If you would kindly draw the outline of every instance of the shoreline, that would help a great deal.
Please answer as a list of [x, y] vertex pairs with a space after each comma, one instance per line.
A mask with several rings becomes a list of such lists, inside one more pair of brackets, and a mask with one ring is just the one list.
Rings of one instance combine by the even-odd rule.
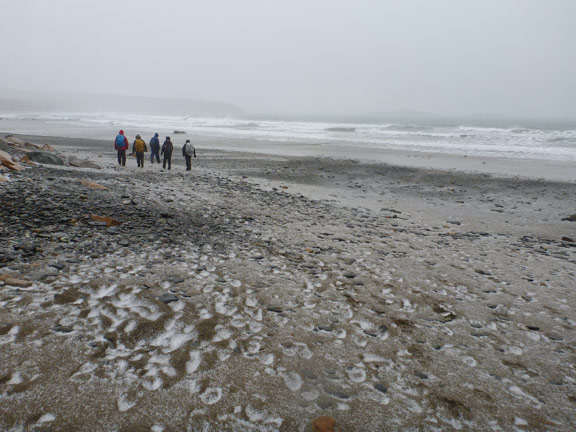
[[[471, 156], [443, 153], [386, 149], [352, 146], [287, 142], [247, 139], [218, 138], [185, 133], [175, 135], [169, 131], [159, 130], [161, 138], [167, 135], [171, 136], [176, 146], [183, 144], [186, 139], [190, 139], [199, 148], [255, 153], [280, 156], [317, 157], [358, 160], [363, 163], [388, 164], [413, 168], [434, 169], [446, 171], [458, 171], [479, 174], [484, 173], [497, 176], [576, 182], [576, 170], [572, 162], [555, 161], [534, 159], [518, 159], [501, 157]], [[117, 132], [118, 125], [101, 125], [93, 128], [56, 124], [49, 124], [39, 121], [21, 121], [1, 120], [0, 128], [11, 127], [18, 132], [0, 132], [1, 134], [14, 133], [19, 135], [61, 137], [99, 140], [107, 143], [112, 141]], [[150, 139], [144, 134], [145, 140]], [[132, 136], [128, 130], [127, 135]]]
[[[171, 172], [150, 164], [147, 153], [143, 170], [129, 157], [126, 168], [118, 168], [111, 141], [30, 136], [30, 142], [52, 145], [65, 160], [72, 156], [98, 164], [100, 169], [42, 165], [7, 174], [8, 181], [0, 184], [0, 326], [0, 394], [0, 429], [11, 430], [46, 428], [73, 430], [305, 430], [320, 415], [332, 416], [341, 430], [509, 430], [519, 426], [556, 431], [574, 429], [574, 356], [576, 328], [575, 307], [576, 223], [561, 220], [576, 212], [571, 197], [576, 194], [575, 183], [362, 163], [356, 160], [230, 152], [199, 147], [191, 172], [187, 172], [177, 143]], [[120, 225], [108, 226], [91, 215], [114, 218]], [[90, 181], [106, 189], [90, 189]]]

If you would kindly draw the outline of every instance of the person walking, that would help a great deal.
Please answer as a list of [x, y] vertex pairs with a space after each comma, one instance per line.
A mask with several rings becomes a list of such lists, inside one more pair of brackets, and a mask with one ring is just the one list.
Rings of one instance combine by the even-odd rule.
[[186, 142], [184, 145], [182, 149], [182, 153], [185, 159], [186, 163], [186, 170], [189, 171], [191, 170], [191, 159], [192, 157], [196, 158], [196, 154], [195, 147], [191, 144], [190, 140], [186, 140]]
[[150, 148], [151, 152], [150, 159], [151, 163], [154, 163], [154, 159], [156, 159], [157, 163], [160, 163], [160, 149], [159, 134], [155, 133], [154, 137], [150, 140]]
[[117, 152], [118, 163], [121, 167], [126, 165], [126, 151], [128, 148], [129, 144], [123, 130], [120, 130], [115, 139], [115, 148]]
[[140, 135], [136, 135], [136, 138], [133, 144], [133, 153], [135, 153], [137, 161], [138, 167], [144, 168], [144, 153], [147, 152], [147, 148], [145, 143], [142, 139]]
[[172, 169], [171, 168], [171, 160], [173, 149], [173, 144], [171, 141], [169, 136], [167, 136], [162, 146], [161, 153], [162, 156], [163, 154], [163, 166], [164, 170], [168, 164], [168, 170]]

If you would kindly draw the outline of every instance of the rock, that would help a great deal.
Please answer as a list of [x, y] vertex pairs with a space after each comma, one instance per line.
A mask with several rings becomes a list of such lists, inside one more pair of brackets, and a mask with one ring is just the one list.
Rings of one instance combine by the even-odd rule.
[[43, 148], [39, 145], [28, 142], [25, 142], [24, 144], [24, 148], [32, 150], [40, 150]]
[[375, 389], [383, 393], [387, 393], [387, 387], [380, 383], [375, 383], [374, 386]]
[[0, 183], [7, 182], [9, 181], [8, 178], [4, 177], [6, 176], [0, 175]]
[[546, 336], [550, 339], [554, 341], [563, 341], [563, 337], [557, 333], [551, 332], [547, 333], [546, 332]]
[[275, 306], [268, 306], [267, 309], [268, 311], [278, 313], [282, 313], [283, 311], [281, 307]]
[[27, 155], [30, 160], [36, 162], [44, 164], [57, 165], [64, 165], [64, 161], [59, 157], [53, 154], [48, 152], [38, 151], [30, 151]]
[[56, 148], [54, 148], [48, 144], [44, 144], [42, 147], [42, 150], [53, 152], [57, 151], [54, 149]]
[[184, 134], [187, 132], [183, 131], [175, 130], [174, 129], [173, 134]]
[[101, 169], [101, 167], [95, 163], [88, 160], [81, 160], [77, 158], [74, 156], [70, 156], [68, 159], [68, 164], [71, 166], [75, 167], [86, 168]]
[[356, 130], [356, 128], [352, 127], [328, 127], [330, 128], [326, 128], [325, 131], [332, 132], [355, 132]]
[[166, 293], [157, 298], [157, 299], [166, 304], [180, 300], [175, 295], [168, 293]]
[[91, 189], [104, 190], [109, 190], [109, 189], [101, 185], [91, 181], [84, 179], [78, 180], [78, 182], [82, 184], [82, 185]]
[[93, 214], [92, 213], [91, 218], [94, 220], [98, 222], [102, 222], [106, 224], [106, 226], [110, 227], [113, 226], [121, 225], [121, 222], [109, 217], [101, 216]]
[[349, 399], [350, 396], [346, 393], [342, 391], [330, 388], [326, 388], [325, 391], [328, 394], [337, 398], [342, 399]]
[[574, 238], [566, 237], [562, 237], [561, 240], [566, 242], [575, 243], [576, 243], [576, 240], [572, 239]]
[[320, 416], [312, 421], [313, 432], [335, 432], [336, 421], [332, 417], [326, 416]]
[[63, 333], [68, 333], [72, 332], [72, 328], [65, 326], [59, 325], [57, 325], [52, 328], [53, 331]]
[[561, 219], [563, 221], [567, 221], [576, 222], [576, 214], [574, 214], [565, 218]]
[[60, 270], [64, 269], [65, 266], [66, 265], [60, 262], [56, 261], [52, 263], [47, 266], [52, 267], [58, 270]]
[[0, 280], [4, 281], [4, 285], [15, 286], [21, 288], [27, 288], [33, 285], [33, 282], [28, 280], [20, 279], [15, 278], [9, 275], [0, 275]]
[[22, 167], [15, 162], [13, 160], [11, 155], [1, 150], [0, 151], [0, 165], [2, 165], [13, 171], [19, 171], [23, 169]]

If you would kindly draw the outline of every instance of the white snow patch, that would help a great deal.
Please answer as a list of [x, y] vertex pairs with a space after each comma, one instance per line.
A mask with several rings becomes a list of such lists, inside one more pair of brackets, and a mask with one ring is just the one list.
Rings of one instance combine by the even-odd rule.
[[127, 397], [126, 395], [121, 395], [117, 402], [117, 407], [120, 412], [124, 412], [130, 409], [136, 405], [136, 401], [130, 401]]
[[364, 354], [363, 357], [364, 362], [385, 362], [386, 360], [387, 359], [383, 357], [375, 354], [369, 354]]
[[44, 414], [38, 421], [38, 423], [46, 423], [54, 421], [56, 418], [57, 417], [53, 414], [49, 413], [48, 414]]
[[221, 399], [222, 395], [222, 389], [217, 387], [206, 388], [205, 392], [200, 395], [200, 400], [201, 398], [202, 402], [208, 405], [212, 405], [216, 403]]
[[17, 385], [22, 383], [24, 381], [20, 372], [15, 372], [14, 374], [13, 372], [11, 379], [5, 384], [12, 385]]
[[191, 374], [195, 372], [198, 368], [201, 362], [201, 353], [197, 351], [191, 351], [190, 354], [190, 359], [191, 360], [186, 363], [186, 369], [188, 374]]
[[283, 379], [286, 386], [287, 387], [292, 391], [296, 391], [300, 389], [303, 383], [301, 376], [294, 372], [290, 372], [286, 374], [283, 374]]

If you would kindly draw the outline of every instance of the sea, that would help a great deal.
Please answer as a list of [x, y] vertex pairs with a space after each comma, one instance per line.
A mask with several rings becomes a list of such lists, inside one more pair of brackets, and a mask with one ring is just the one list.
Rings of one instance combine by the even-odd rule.
[[[38, 133], [42, 131], [65, 131], [67, 127], [79, 130], [123, 129], [146, 136], [158, 131], [162, 135], [182, 132], [191, 135], [235, 140], [262, 140], [274, 145], [306, 144], [326, 147], [337, 146], [401, 150], [417, 152], [555, 161], [576, 162], [576, 121], [491, 120], [442, 118], [387, 121], [376, 117], [324, 118], [251, 116], [245, 115], [230, 117], [174, 116], [113, 113], [0, 113], [0, 129], [20, 133]], [[35, 126], [19, 129], [18, 124]]]

